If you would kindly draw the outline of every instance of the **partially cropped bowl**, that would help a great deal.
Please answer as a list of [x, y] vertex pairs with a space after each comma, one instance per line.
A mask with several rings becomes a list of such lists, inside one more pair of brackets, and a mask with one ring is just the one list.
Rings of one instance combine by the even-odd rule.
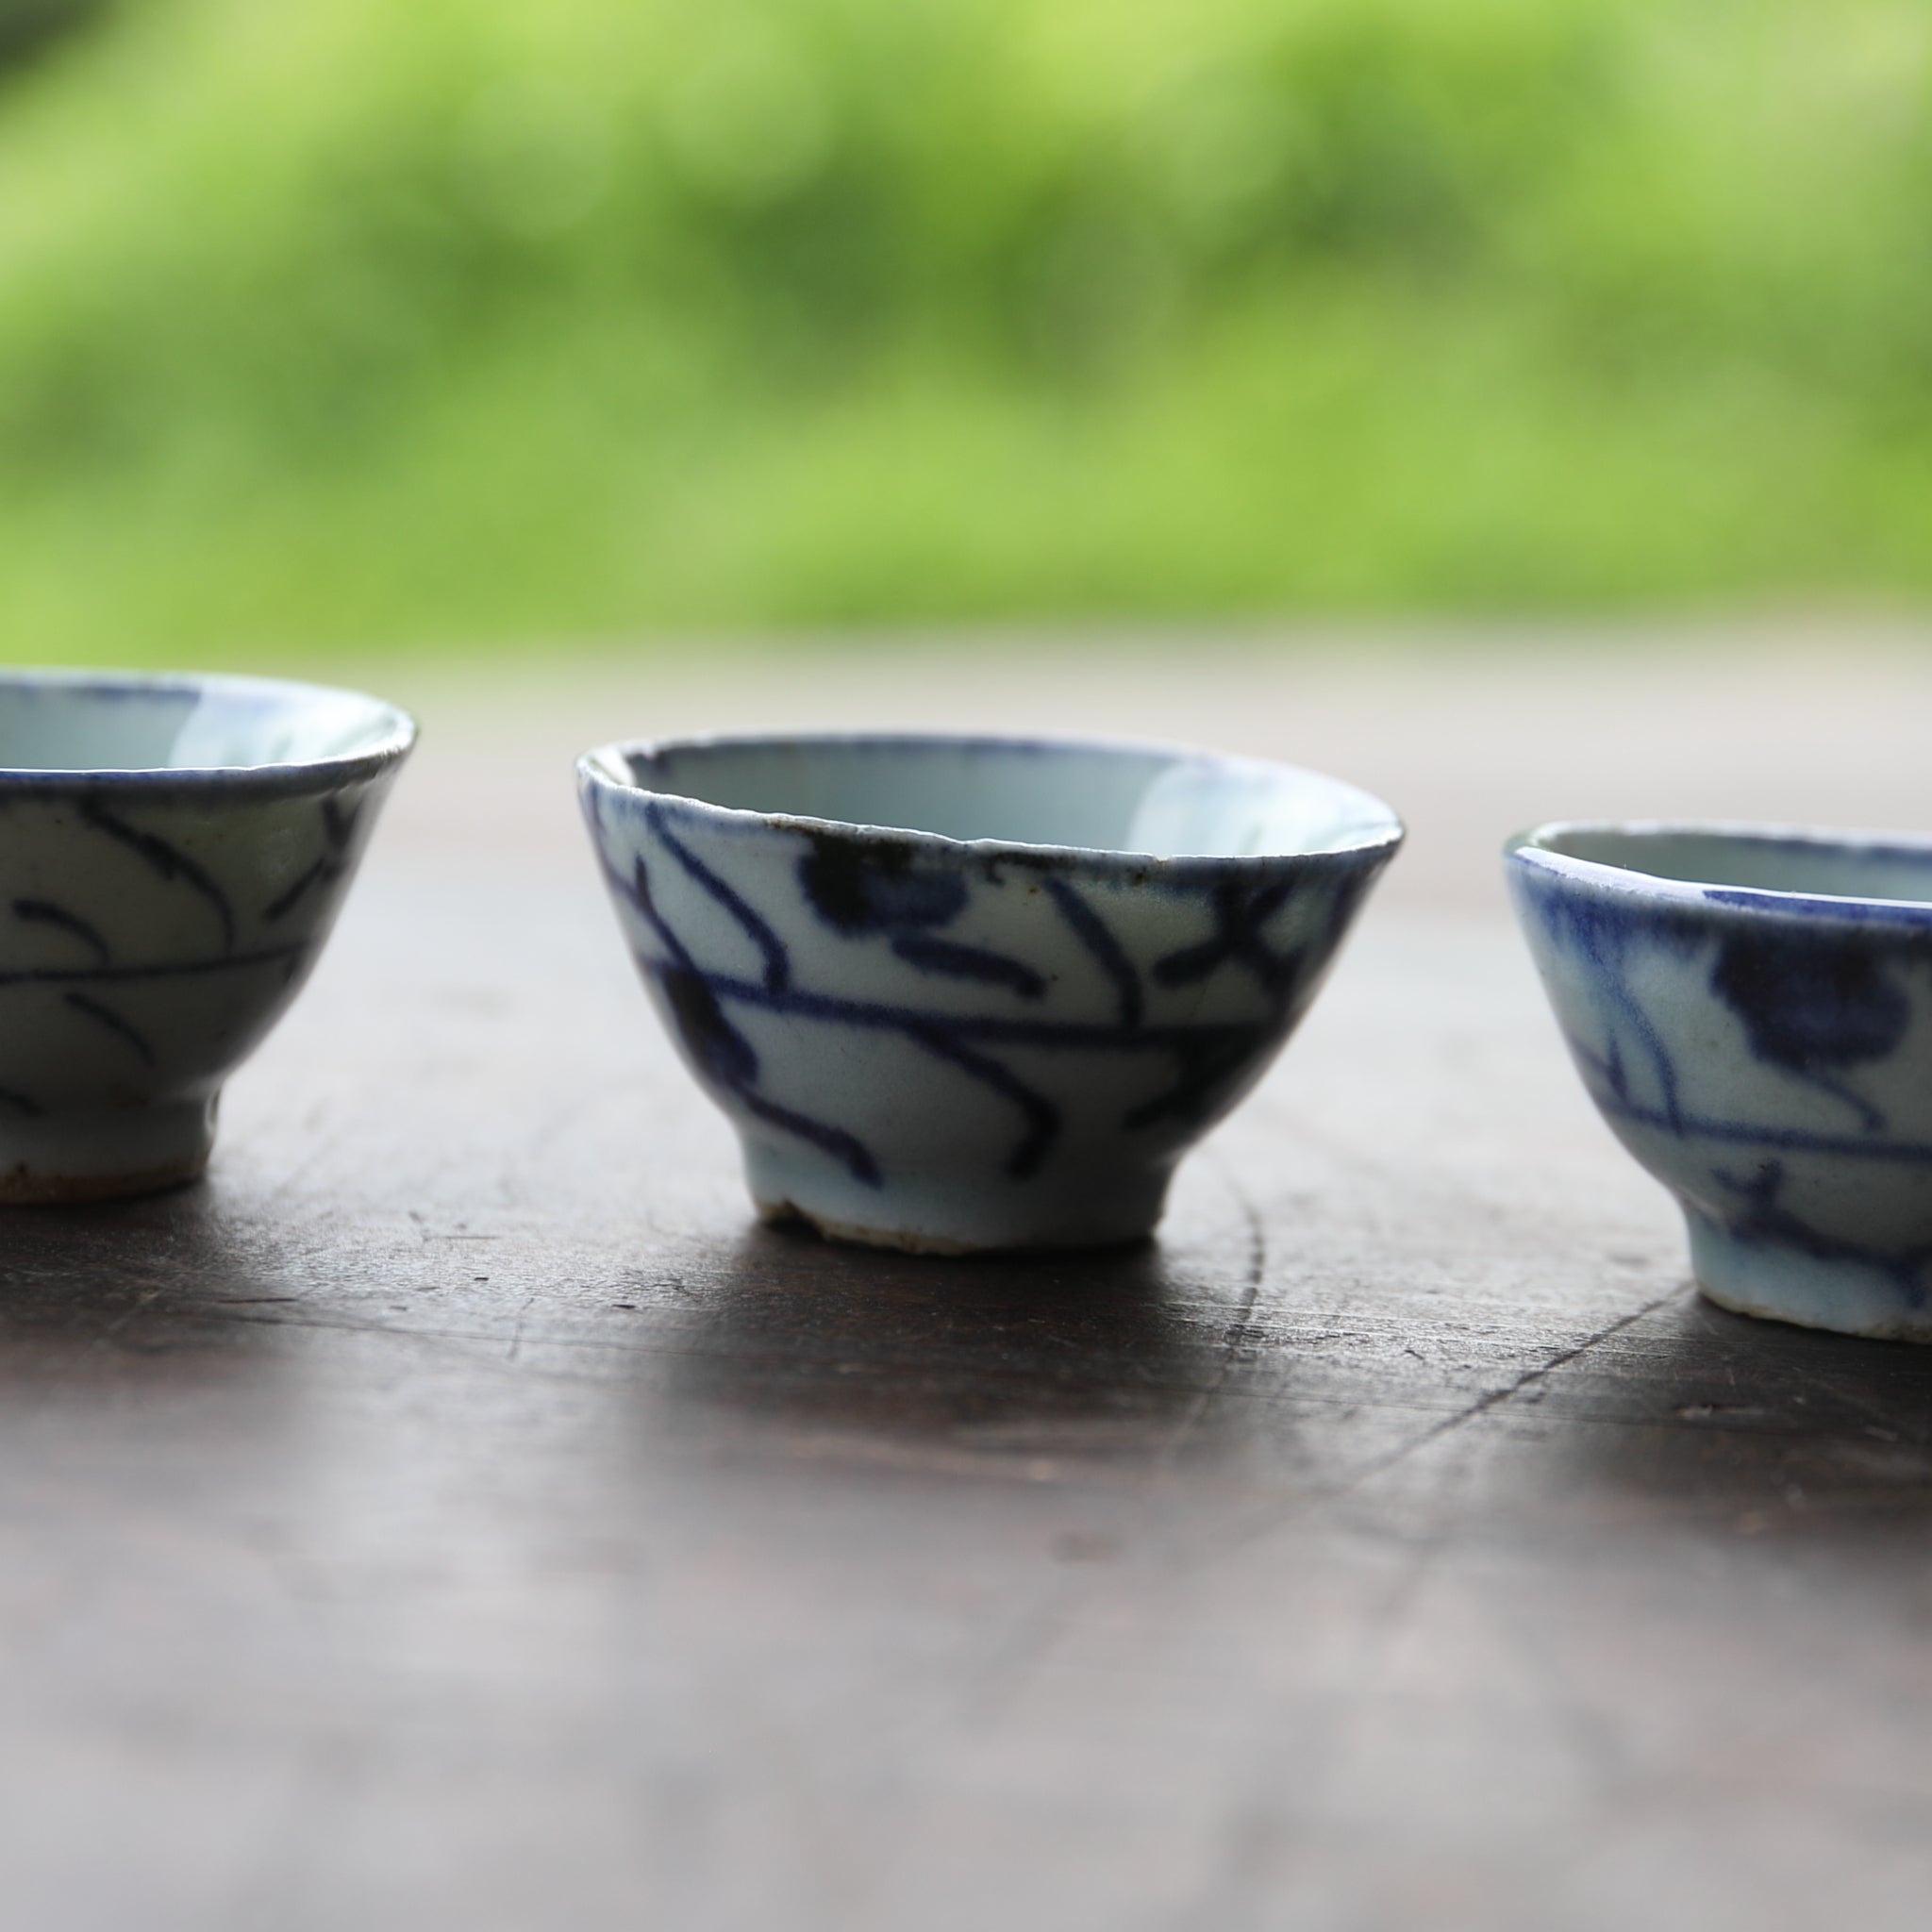
[[1624, 1147], [1677, 1197], [1688, 1221], [1693, 1270], [1706, 1295], [1737, 1311], [1858, 1335], [1932, 1340], [1932, 839], [1715, 824], [1555, 824], [1512, 841], [1505, 861], [1519, 917], [1559, 1023], [1591, 1097]]
[[700, 739], [608, 746], [580, 760], [581, 799], [628, 945], [684, 1058], [740, 1132], [752, 1197], [766, 1218], [802, 1217], [831, 1236], [931, 1253], [1080, 1245], [1132, 1240], [1152, 1231], [1180, 1155], [1254, 1085], [1307, 1008], [1365, 895], [1403, 836], [1393, 812], [1353, 786], [1287, 766], [1173, 748], [1077, 740], [857, 735]]
[[195, 1177], [208, 1159], [221, 1085], [292, 1002], [332, 925], [383, 801], [415, 737], [414, 724], [395, 708], [355, 692], [256, 678], [0, 671], [0, 1203], [78, 1201], [141, 1193]]

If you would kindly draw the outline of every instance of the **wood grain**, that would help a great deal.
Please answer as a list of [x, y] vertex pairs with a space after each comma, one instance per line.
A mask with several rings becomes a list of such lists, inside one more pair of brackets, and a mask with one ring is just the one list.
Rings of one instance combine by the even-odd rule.
[[[311, 989], [232, 1090], [209, 1180], [146, 1203], [9, 1213], [0, 1224], [0, 1882], [8, 1926], [858, 1928], [1918, 1925], [1932, 1890], [1932, 1352], [1824, 1338], [1727, 1317], [1694, 1300], [1673, 1212], [1590, 1115], [1495, 901], [1417, 890], [1374, 908], [1304, 1033], [1252, 1103], [1187, 1167], [1162, 1240], [1124, 1255], [997, 1264], [860, 1254], [751, 1225], [727, 1133], [677, 1070], [633, 983], [554, 768], [494, 774], [531, 812], [513, 836], [464, 838], [459, 801], [482, 796], [503, 730], [435, 730]], [[1433, 699], [1481, 758], [1481, 719]]]

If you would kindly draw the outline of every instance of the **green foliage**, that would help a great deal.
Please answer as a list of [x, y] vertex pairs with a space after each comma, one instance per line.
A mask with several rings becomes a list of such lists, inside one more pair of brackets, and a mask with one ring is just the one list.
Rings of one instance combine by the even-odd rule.
[[669, 625], [1413, 606], [1533, 607], [1698, 596], [1917, 593], [1932, 577], [1932, 17], [1918, 0], [144, 0], [14, 76], [0, 102], [0, 649], [14, 657], [256, 654], [274, 645], [490, 639]]
[[105, 10], [106, 0], [0, 0], [0, 78], [10, 70], [24, 66], [47, 48], [96, 20]]

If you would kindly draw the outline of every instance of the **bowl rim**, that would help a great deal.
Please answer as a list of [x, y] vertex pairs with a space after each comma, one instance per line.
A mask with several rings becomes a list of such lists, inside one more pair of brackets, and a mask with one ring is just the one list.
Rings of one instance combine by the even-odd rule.
[[364, 749], [320, 758], [278, 760], [258, 764], [38, 767], [0, 766], [0, 791], [58, 791], [100, 786], [158, 791], [215, 788], [260, 795], [308, 791], [325, 784], [351, 783], [372, 777], [401, 760], [413, 748], [420, 731], [414, 716], [392, 702], [354, 687], [245, 674], [52, 667], [0, 667], [0, 694], [20, 688], [63, 688], [85, 696], [104, 698], [177, 691], [273, 695], [288, 699], [353, 699], [370, 707], [380, 734]]
[[[1549, 820], [1511, 836], [1502, 848], [1506, 864], [1571, 882], [1616, 891], [1635, 898], [1736, 912], [1863, 924], [1883, 924], [1932, 929], [1932, 834], [1865, 828], [1839, 828], [1807, 824], [1718, 819], [1581, 819]], [[1601, 859], [1584, 859], [1541, 841], [1574, 834], [1612, 834], [1637, 841], [1667, 837], [1691, 837], [1766, 846], [1800, 847], [1870, 858], [1890, 857], [1928, 864], [1928, 894], [1924, 900], [1792, 891], [1708, 880], [1677, 879]]]
[[[1407, 835], [1404, 821], [1385, 800], [1348, 780], [1288, 761], [1219, 751], [1175, 741], [1111, 734], [928, 730], [889, 727], [873, 729], [811, 729], [677, 733], [661, 737], [613, 741], [582, 753], [576, 761], [580, 791], [658, 799], [730, 831], [770, 830], [916, 843], [962, 863], [993, 861], [1055, 870], [1157, 872], [1165, 877], [1294, 864], [1345, 866], [1391, 858]], [[1152, 754], [1241, 771], [1287, 773], [1363, 801], [1377, 815], [1352, 842], [1321, 849], [1247, 854], [1181, 854], [1167, 857], [1127, 849], [995, 839], [963, 840], [920, 828], [722, 806], [683, 793], [652, 789], [612, 764], [633, 757], [717, 748], [856, 746], [978, 748], [1041, 753]]]

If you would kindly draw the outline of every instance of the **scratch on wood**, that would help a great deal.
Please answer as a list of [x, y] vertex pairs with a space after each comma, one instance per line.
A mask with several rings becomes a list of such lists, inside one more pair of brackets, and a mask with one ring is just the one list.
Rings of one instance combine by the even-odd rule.
[[1247, 1267], [1241, 1296], [1233, 1316], [1224, 1330], [1221, 1354], [1213, 1375], [1190, 1403], [1156, 1459], [1157, 1474], [1170, 1470], [1232, 1376], [1241, 1345], [1249, 1336], [1249, 1324], [1266, 1274], [1268, 1252], [1265, 1224], [1255, 1204], [1227, 1161], [1217, 1162], [1247, 1229]]
[[1691, 1291], [1688, 1282], [1646, 1303], [1578, 1342], [1521, 1374], [1507, 1385], [1491, 1391], [1359, 1469], [1328, 1494], [1343, 1494], [1378, 1476], [1426, 1447], [1542, 1382], [1549, 1375]]
[[512, 1364], [519, 1360], [526, 1316], [538, 1297], [533, 1293], [525, 1298], [515, 1318], [513, 1331], [506, 1355], [506, 1359]]

